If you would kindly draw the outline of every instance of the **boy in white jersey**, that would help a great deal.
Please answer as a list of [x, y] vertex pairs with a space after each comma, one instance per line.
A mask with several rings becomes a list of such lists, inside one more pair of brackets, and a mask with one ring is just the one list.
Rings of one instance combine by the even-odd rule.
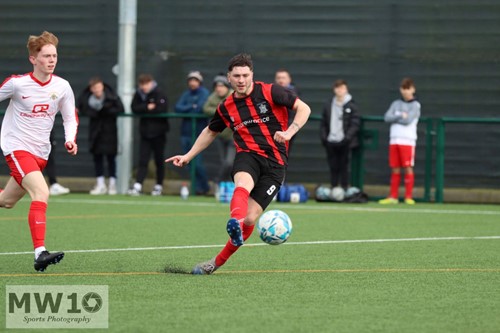
[[28, 220], [35, 252], [34, 268], [38, 271], [44, 271], [48, 265], [57, 263], [64, 258], [64, 252], [49, 253], [45, 248], [46, 211], [49, 194], [49, 190], [42, 173], [46, 165], [51, 147], [49, 136], [54, 124], [56, 114], [59, 110], [62, 114], [65, 133], [65, 146], [69, 154], [76, 155], [77, 151], [76, 139], [78, 120], [75, 110], [75, 104], [73, 92], [68, 82], [61, 78], [53, 75], [57, 62], [57, 50], [58, 40], [56, 36], [46, 31], [39, 36], [30, 36], [27, 45], [29, 53], [29, 60], [33, 66], [33, 72], [23, 75], [9, 77], [0, 86], [0, 101], [10, 99], [3, 121], [1, 129], [1, 148], [11, 171], [11, 176], [0, 195], [0, 208], [12, 208], [27, 192], [32, 200], [29, 212]]
[[399, 203], [399, 187], [401, 180], [401, 170], [403, 169], [405, 173], [404, 179], [405, 187], [405, 204], [416, 204], [412, 197], [414, 182], [414, 173], [413, 169], [415, 156], [415, 149], [417, 138], [417, 126], [420, 115], [421, 104], [414, 97], [416, 89], [413, 81], [410, 78], [406, 78], [401, 81], [400, 92], [403, 98], [397, 100], [392, 103], [384, 118], [386, 122], [391, 123], [390, 132], [390, 140], [389, 163], [391, 169], [390, 196], [379, 201], [380, 204], [395, 204]]

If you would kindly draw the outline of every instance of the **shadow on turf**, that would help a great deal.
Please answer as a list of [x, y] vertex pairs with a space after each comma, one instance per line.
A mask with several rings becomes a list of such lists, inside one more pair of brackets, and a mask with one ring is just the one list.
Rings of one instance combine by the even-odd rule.
[[187, 274], [191, 275], [191, 271], [181, 267], [168, 264], [161, 270], [162, 273], [171, 274]]

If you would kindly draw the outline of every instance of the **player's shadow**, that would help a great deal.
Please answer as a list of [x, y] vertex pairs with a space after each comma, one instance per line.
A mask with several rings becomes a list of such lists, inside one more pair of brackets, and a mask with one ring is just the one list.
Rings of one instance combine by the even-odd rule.
[[169, 264], [166, 264], [165, 267], [160, 270], [161, 273], [170, 274], [187, 274], [191, 275], [191, 271], [185, 269], [185, 268]]

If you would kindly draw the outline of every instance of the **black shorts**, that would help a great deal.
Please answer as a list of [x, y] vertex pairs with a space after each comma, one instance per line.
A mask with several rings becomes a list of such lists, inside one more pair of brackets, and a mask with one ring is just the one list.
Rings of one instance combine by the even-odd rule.
[[284, 181], [286, 169], [284, 166], [274, 163], [262, 156], [252, 153], [241, 152], [236, 154], [232, 172], [232, 176], [234, 181], [234, 175], [238, 172], [246, 172], [250, 174], [253, 180], [255, 185], [250, 194], [251, 197], [265, 210], [275, 197]]

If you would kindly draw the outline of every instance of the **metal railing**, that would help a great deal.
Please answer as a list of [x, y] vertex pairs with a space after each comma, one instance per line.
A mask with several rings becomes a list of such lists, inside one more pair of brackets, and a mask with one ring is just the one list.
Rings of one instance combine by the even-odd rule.
[[445, 166], [445, 134], [446, 124], [483, 124], [487, 125], [496, 124], [500, 124], [500, 118], [487, 118], [465, 117], [445, 117], [437, 119], [437, 125], [436, 130], [437, 134], [436, 151], [436, 173], [435, 184], [436, 188], [435, 199], [436, 203], [444, 203], [444, 188]]
[[[433, 118], [425, 117], [421, 117], [419, 121], [425, 125], [425, 151], [424, 186], [424, 194], [422, 198], [416, 198], [422, 201], [428, 202], [432, 201], [432, 177], [433, 165], [432, 160], [434, 149], [436, 153], [435, 174], [435, 194], [434, 201], [441, 204], [444, 200], [445, 153], [446, 124], [500, 124], [500, 118], [451, 117]], [[366, 151], [378, 148], [378, 140], [379, 134], [377, 129], [369, 128], [369, 123], [384, 123], [384, 116], [363, 116], [361, 119], [361, 126], [359, 134], [360, 144], [360, 148], [353, 151], [351, 167], [351, 184], [363, 190], [365, 171], [365, 155]], [[191, 119], [192, 139], [193, 144], [196, 139], [197, 119], [207, 119], [207, 116], [203, 114], [193, 114], [165, 113], [163, 114], [140, 115], [136, 114], [120, 114], [119, 117], [148, 118], [170, 118]], [[192, 160], [190, 171], [191, 187], [192, 193], [195, 193], [196, 183], [196, 163], [197, 159]], [[321, 121], [321, 116], [315, 115], [311, 115], [310, 120], [315, 121]], [[434, 146], [434, 136], [438, 137]], [[5, 114], [2, 110], [0, 117]]]

